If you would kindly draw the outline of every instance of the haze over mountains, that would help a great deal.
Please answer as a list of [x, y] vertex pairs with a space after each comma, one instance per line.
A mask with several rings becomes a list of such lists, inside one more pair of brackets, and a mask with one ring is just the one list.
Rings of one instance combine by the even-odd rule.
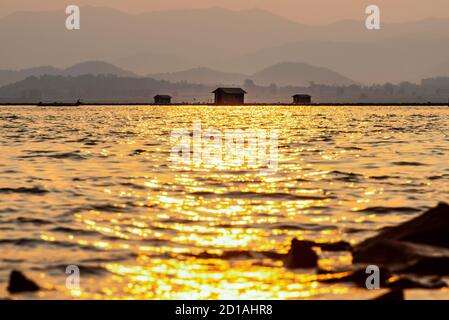
[[[52, 66], [60, 69], [48, 68], [48, 74], [60, 74], [61, 69], [79, 62], [95, 60], [108, 61], [127, 72], [139, 75], [157, 74], [161, 77], [171, 77], [167, 73], [176, 78], [180, 71], [196, 68], [197, 77], [202, 73], [212, 75], [210, 69], [220, 71], [226, 82], [244, 76], [255, 76], [255, 82], [287, 84], [284, 80], [292, 77], [301, 81], [301, 77], [291, 73], [289, 68], [282, 70], [279, 78], [271, 78], [275, 73], [273, 69], [268, 77], [257, 73], [267, 67], [288, 61], [303, 64], [299, 71], [307, 78], [306, 65], [327, 68], [322, 81], [341, 81], [375, 83], [409, 81], [418, 82], [421, 78], [448, 75], [449, 70], [444, 66], [449, 55], [449, 19], [433, 19], [407, 23], [383, 25], [381, 31], [368, 31], [362, 21], [346, 21], [324, 26], [306, 26], [259, 9], [236, 11], [218, 8], [179, 10], [146, 13], [134, 15], [107, 8], [83, 7], [81, 11], [81, 31], [66, 31], [64, 22], [66, 17], [64, 10], [39, 12], [19, 12], [0, 19], [0, 69], [13, 70], [39, 66]], [[23, 77], [12, 72], [11, 77]]]
[[[170, 81], [174, 83], [181, 82], [187, 82], [193, 84], [218, 85], [242, 85], [247, 79], [252, 80], [258, 84], [263, 85], [268, 85], [273, 84], [284, 86], [298, 86], [307, 85], [311, 82], [330, 85], [338, 85], [342, 86], [347, 85], [354, 84], [355, 82], [331, 70], [299, 63], [280, 63], [264, 69], [252, 75], [248, 75], [222, 72], [207, 68], [197, 68], [171, 73], [151, 74], [146, 76], [153, 79]], [[89, 61], [80, 63], [65, 69], [60, 69], [48, 66], [21, 70], [17, 71], [5, 70], [0, 70], [0, 87], [9, 84], [23, 80], [31, 76], [39, 77], [45, 75], [73, 76], [86, 75], [114, 75], [118, 77], [140, 77], [136, 74], [117, 67], [109, 63], [98, 61]]]

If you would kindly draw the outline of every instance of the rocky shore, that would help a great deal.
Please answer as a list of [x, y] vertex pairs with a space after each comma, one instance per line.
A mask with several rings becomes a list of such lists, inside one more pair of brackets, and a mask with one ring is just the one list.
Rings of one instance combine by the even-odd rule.
[[368, 265], [374, 265], [378, 267], [380, 272], [380, 288], [392, 288], [391, 293], [386, 295], [381, 299], [403, 299], [403, 290], [412, 288], [433, 289], [448, 287], [443, 277], [449, 275], [449, 205], [445, 203], [440, 203], [435, 207], [430, 209], [421, 215], [400, 225], [388, 228], [382, 231], [377, 235], [362, 242], [353, 247], [346, 243], [330, 244], [318, 244], [308, 241], [293, 240], [288, 254], [284, 261], [285, 268], [317, 268], [318, 272], [325, 272], [318, 269], [318, 258], [313, 248], [318, 247], [325, 251], [331, 249], [352, 252], [353, 262], [351, 270], [344, 270], [347, 275], [337, 278], [332, 278], [323, 282], [352, 282], [362, 287], [366, 285], [365, 281], [369, 275], [365, 272]]
[[[430, 209], [419, 216], [397, 226], [386, 228], [377, 235], [367, 239], [354, 246], [344, 241], [333, 243], [317, 243], [312, 241], [293, 239], [288, 253], [264, 252], [230, 251], [219, 256], [206, 253], [200, 254], [197, 258], [207, 259], [212, 258], [230, 259], [241, 258], [269, 258], [275, 260], [282, 260], [286, 269], [315, 269], [316, 273], [330, 275], [320, 282], [335, 283], [350, 282], [362, 287], [366, 287], [366, 280], [369, 275], [365, 272], [368, 265], [377, 266], [379, 271], [379, 283], [381, 288], [387, 288], [391, 291], [377, 298], [379, 300], [404, 300], [404, 289], [437, 289], [449, 286], [443, 277], [449, 276], [449, 205], [445, 203], [440, 203], [435, 207]], [[350, 268], [336, 272], [319, 269], [319, 256], [316, 251], [317, 247], [322, 251], [346, 251], [352, 253], [353, 262]], [[40, 286], [19, 271], [11, 271], [7, 290], [12, 294], [42, 290]]]

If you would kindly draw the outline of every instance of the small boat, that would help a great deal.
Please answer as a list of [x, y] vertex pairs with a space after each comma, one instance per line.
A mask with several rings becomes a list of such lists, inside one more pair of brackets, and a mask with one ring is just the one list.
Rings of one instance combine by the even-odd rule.
[[39, 106], [50, 106], [54, 107], [67, 106], [78, 106], [82, 105], [82, 103], [79, 98], [76, 103], [64, 103], [58, 102], [48, 103], [40, 102], [36, 105]]

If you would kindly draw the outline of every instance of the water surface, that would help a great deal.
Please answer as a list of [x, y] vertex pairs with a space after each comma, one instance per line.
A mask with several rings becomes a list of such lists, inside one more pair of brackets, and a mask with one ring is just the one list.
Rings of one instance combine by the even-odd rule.
[[[16, 298], [70, 298], [103, 299], [118, 298], [171, 299], [299, 299], [303, 298], [324, 299], [368, 298], [373, 293], [347, 284], [324, 284], [314, 270], [287, 270], [267, 253], [286, 253], [292, 238], [329, 242], [344, 240], [356, 243], [384, 227], [410, 219], [439, 201], [447, 201], [449, 188], [449, 107], [232, 107], [178, 106], [162, 107], [110, 106], [51, 108], [3, 106], [0, 112], [0, 297], [8, 297], [6, 287], [9, 271], [19, 268], [47, 289], [36, 294], [21, 295]], [[271, 175], [243, 164], [239, 167], [175, 167], [169, 159], [171, 150], [170, 133], [175, 128], [191, 128], [193, 120], [201, 120], [203, 128], [228, 129], [279, 129], [279, 169]], [[335, 270], [351, 263], [351, 256], [346, 253], [320, 253], [320, 268]], [[70, 290], [65, 287], [66, 265], [78, 265], [81, 270], [81, 290]], [[417, 297], [448, 296], [446, 291], [416, 293]]]

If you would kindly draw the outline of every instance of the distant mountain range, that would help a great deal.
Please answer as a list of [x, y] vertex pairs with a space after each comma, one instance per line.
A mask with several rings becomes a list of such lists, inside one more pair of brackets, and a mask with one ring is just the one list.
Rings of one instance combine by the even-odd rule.
[[418, 81], [424, 76], [448, 75], [448, 71], [438, 69], [437, 65], [446, 63], [449, 53], [449, 19], [429, 19], [421, 21], [393, 24], [383, 24], [381, 30], [371, 31], [366, 29], [363, 21], [345, 21], [323, 26], [309, 26], [300, 24], [259, 9], [236, 11], [219, 8], [178, 10], [133, 14], [106, 8], [81, 7], [81, 31], [66, 31], [64, 24], [65, 10], [36, 12], [19, 12], [0, 19], [0, 69], [21, 69], [31, 66], [50, 65], [61, 68], [83, 61], [99, 60], [111, 62], [118, 67], [139, 75], [156, 74], [192, 69], [199, 66], [222, 71], [229, 75], [236, 74], [252, 75], [269, 66], [286, 61], [324, 67], [364, 84], [407, 81]]
[[61, 70], [50, 66], [44, 67], [39, 67], [20, 70], [17, 71], [13, 70], [0, 70], [0, 87], [9, 84], [17, 82], [31, 76], [38, 76], [46, 74], [49, 75], [54, 75], [58, 74]]
[[[116, 62], [123, 61], [132, 64], [136, 56], [152, 58], [151, 64], [133, 69], [126, 65], [117, 65], [141, 74], [172, 71], [190, 68], [204, 64], [200, 62], [237, 56], [244, 53], [289, 42], [309, 28], [259, 9], [236, 11], [220, 8], [175, 10], [135, 14], [128, 14], [114, 9], [85, 6], [81, 8], [81, 29], [76, 31], [67, 31], [64, 22], [66, 17], [64, 6], [59, 11], [18, 12], [0, 19], [0, 42], [2, 46], [0, 53], [0, 69], [12, 69], [22, 68], [27, 65], [44, 65], [65, 66], [73, 64], [77, 61], [98, 60]], [[174, 60], [184, 59], [183, 66], [174, 70], [159, 69], [159, 59], [165, 56]], [[196, 64], [189, 65], [190, 61]]]
[[[218, 85], [242, 85], [246, 79], [250, 79], [259, 85], [268, 85], [273, 83], [277, 85], [284, 86], [288, 85], [297, 86], [308, 85], [311, 81], [318, 84], [341, 85], [347, 85], [354, 84], [355, 82], [329, 69], [317, 67], [301, 63], [281, 63], [269, 67], [252, 75], [247, 75], [235, 73], [228, 73], [215, 70], [208, 68], [195, 68], [183, 71], [167, 73], [153, 74], [147, 75], [147, 77], [159, 80], [164, 80], [172, 82], [187, 82], [193, 84]], [[140, 77], [134, 73], [125, 70], [109, 63], [98, 61], [90, 61], [77, 64], [65, 69], [60, 69], [52, 67], [45, 67], [26, 69], [18, 71], [0, 70], [0, 87], [9, 84], [25, 79], [31, 76], [56, 75], [67, 76], [111, 74], [120, 77]]]
[[74, 65], [65, 69], [61, 69], [49, 66], [26, 69], [16, 71], [12, 70], [0, 70], [0, 87], [9, 84], [23, 80], [31, 76], [53, 75], [70, 76], [76, 76], [86, 74], [96, 75], [103, 74], [110, 74], [122, 77], [136, 77], [137, 75], [131, 72], [124, 70], [106, 62], [96, 61], [89, 61]]
[[134, 73], [115, 66], [115, 65], [106, 62], [98, 61], [89, 61], [81, 63], [72, 66], [61, 71], [61, 75], [66, 76], [75, 76], [89, 74], [93, 75], [106, 74], [110, 74], [115, 75], [119, 77], [134, 77], [138, 76]]
[[165, 80], [173, 82], [179, 82], [183, 81], [191, 83], [196, 83], [212, 85], [242, 85], [246, 79], [252, 80], [259, 85], [266, 85], [275, 84], [279, 86], [305, 86], [312, 82], [319, 84], [336, 85], [342, 85], [340, 86], [355, 84], [354, 81], [338, 73], [326, 68], [322, 68], [302, 63], [283, 62], [266, 68], [252, 75], [247, 75], [236, 73], [229, 73], [217, 71], [209, 68], [195, 68], [183, 71], [177, 72], [153, 74], [147, 76], [156, 79]]
[[257, 84], [264, 85], [268, 85], [273, 83], [280, 86], [306, 86], [313, 82], [317, 84], [334, 85], [347, 86], [355, 83], [354, 81], [342, 75], [327, 68], [323, 68], [300, 63], [285, 62], [287, 63], [280, 63], [267, 68], [254, 74], [249, 78]]

